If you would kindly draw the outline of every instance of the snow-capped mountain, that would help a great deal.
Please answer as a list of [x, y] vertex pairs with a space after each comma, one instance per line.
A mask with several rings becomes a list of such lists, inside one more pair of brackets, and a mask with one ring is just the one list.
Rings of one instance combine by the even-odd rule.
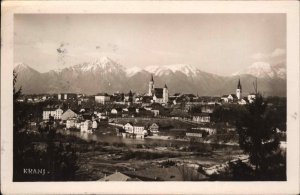
[[43, 85], [42, 87], [39, 83], [41, 82], [42, 78], [42, 74], [27, 65], [23, 63], [17, 63], [15, 66], [14, 70], [17, 74], [17, 81], [16, 86], [17, 88], [22, 87], [22, 92], [25, 93], [40, 93], [41, 90], [42, 92]]
[[127, 77], [130, 77], [136, 75], [138, 73], [145, 71], [145, 70], [139, 67], [130, 67], [132, 68], [128, 68], [127, 67], [126, 72]]
[[26, 65], [20, 64], [14, 68], [18, 75], [18, 85], [22, 87], [24, 93], [52, 93], [71, 92], [91, 94], [102, 92], [112, 93], [116, 91], [128, 92], [130, 89], [136, 92], [143, 93], [148, 90], [148, 82], [153, 74], [156, 87], [161, 87], [167, 84], [171, 94], [176, 92], [191, 93], [202, 95], [221, 95], [235, 92], [236, 85], [239, 77], [241, 80], [244, 93], [253, 92], [252, 82], [258, 77], [259, 89], [269, 95], [275, 95], [286, 96], [285, 64], [270, 65], [266, 63], [256, 63], [233, 76], [226, 77], [204, 72], [194, 66], [186, 64], [180, 64], [160, 66], [149, 66], [144, 68], [134, 67], [126, 69], [120, 64], [107, 57], [104, 57], [90, 62], [83, 63], [59, 70], [54, 70], [44, 73], [40, 73]]
[[259, 78], [278, 78], [285, 79], [286, 77], [286, 69], [283, 63], [272, 65], [270, 63], [264, 62], [255, 62], [244, 70], [241, 71], [233, 74], [234, 75], [247, 74], [252, 75]]
[[195, 67], [191, 65], [185, 64], [174, 64], [174, 65], [156, 66], [149, 66], [145, 68], [145, 70], [157, 76], [169, 75], [170, 73], [174, 73], [179, 72], [185, 74], [186, 76], [193, 77], [197, 75], [200, 71], [200, 70]]
[[71, 71], [91, 72], [98, 71], [112, 72], [116, 72], [125, 71], [124, 67], [120, 65], [114, 61], [107, 57], [103, 57], [99, 59], [95, 59], [95, 60], [91, 62], [87, 62], [66, 68], [66, 70]]

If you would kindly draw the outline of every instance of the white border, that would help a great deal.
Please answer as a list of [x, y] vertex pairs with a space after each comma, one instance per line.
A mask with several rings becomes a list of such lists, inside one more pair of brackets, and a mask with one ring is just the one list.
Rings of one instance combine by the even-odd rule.
[[[299, 188], [299, 13], [299, 3], [295, 1], [247, 1], [243, 2], [237, 1], [232, 2], [220, 1], [163, 1], [159, 2], [155, 1], [73, 1], [46, 1], [42, 2], [26, 1], [10, 1], [6, 2], [2, 2], [1, 27], [2, 42], [1, 47], [1, 148], [1, 191], [5, 194], [9, 193], [20, 194], [30, 193], [31, 194], [67, 194], [74, 193], [78, 194], [89, 193], [114, 194], [215, 194], [293, 194], [299, 194]], [[288, 125], [287, 142], [287, 182], [131, 182], [127, 183], [121, 182], [113, 182], [109, 183], [103, 182], [12, 182], [12, 121], [13, 117], [12, 108], [12, 81], [13, 59], [13, 14], [18, 13], [78, 13], [82, 14], [91, 13], [287, 13], [287, 94], [288, 100], [287, 121]]]

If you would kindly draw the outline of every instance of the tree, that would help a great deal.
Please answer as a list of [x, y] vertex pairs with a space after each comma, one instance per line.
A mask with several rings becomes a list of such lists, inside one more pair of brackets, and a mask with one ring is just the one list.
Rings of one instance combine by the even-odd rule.
[[21, 87], [18, 89], [16, 89], [17, 78], [17, 74], [14, 70], [13, 72], [13, 98], [14, 102], [21, 96], [22, 92], [22, 87]]
[[279, 144], [279, 140], [269, 115], [266, 111], [267, 105], [263, 98], [259, 93], [253, 103], [247, 105], [246, 111], [237, 122], [237, 129], [239, 136], [239, 142], [240, 146], [244, 151], [245, 153], [249, 154], [249, 158], [251, 163], [255, 166], [255, 171], [257, 175], [261, 174], [262, 175], [275, 165], [275, 162], [271, 159], [274, 159], [274, 155], [278, 152]]

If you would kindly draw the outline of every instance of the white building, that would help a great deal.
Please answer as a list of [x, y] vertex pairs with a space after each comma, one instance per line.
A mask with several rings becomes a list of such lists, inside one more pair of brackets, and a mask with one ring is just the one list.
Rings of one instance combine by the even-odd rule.
[[95, 119], [92, 123], [92, 129], [97, 129], [98, 125], [98, 124], [96, 120]]
[[104, 104], [110, 101], [110, 96], [106, 93], [100, 93], [96, 95], [95, 96], [95, 102], [97, 103]]
[[256, 98], [256, 94], [252, 93], [248, 95], [248, 99], [249, 103], [253, 103]]
[[210, 115], [205, 113], [199, 113], [201, 114], [194, 115], [193, 114], [192, 119], [194, 122], [201, 123], [209, 123], [210, 121]]
[[49, 120], [49, 116], [55, 117], [53, 118], [56, 120], [60, 120], [63, 113], [63, 110], [59, 108], [58, 109], [54, 108], [47, 108], [43, 110], [43, 120]]
[[130, 123], [126, 123], [124, 126], [125, 132], [133, 135], [136, 137], [143, 138], [147, 135], [147, 130], [146, 130], [144, 125], [140, 124], [134, 124], [134, 125]]
[[92, 130], [92, 121], [88, 120], [84, 121], [86, 122], [81, 122], [81, 127], [80, 128], [81, 132], [88, 132]]
[[165, 88], [155, 88], [154, 86], [154, 82], [153, 75], [151, 75], [151, 79], [149, 83], [148, 95], [153, 97], [152, 101], [154, 102], [162, 104], [167, 104], [169, 100], [169, 93], [166, 83], [164, 87]]
[[240, 79], [239, 79], [236, 91], [236, 95], [238, 100], [241, 100], [242, 98], [242, 87], [240, 81]]
[[68, 129], [72, 128], [76, 128], [76, 119], [74, 118], [69, 118], [68, 120], [67, 118], [66, 125], [67, 130]]

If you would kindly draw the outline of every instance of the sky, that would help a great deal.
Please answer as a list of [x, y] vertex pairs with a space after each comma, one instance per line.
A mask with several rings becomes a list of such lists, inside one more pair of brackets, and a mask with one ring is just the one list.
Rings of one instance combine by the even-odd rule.
[[286, 19], [285, 14], [16, 14], [14, 20], [14, 62], [26, 64], [40, 72], [44, 72], [55, 69], [59, 69], [85, 62], [89, 62], [102, 57], [106, 56], [126, 67], [145, 67], [151, 65], [190, 64], [199, 68], [200, 70], [220, 75], [230, 75], [245, 68], [258, 61], [271, 62], [275, 58], [285, 59], [286, 41]]

